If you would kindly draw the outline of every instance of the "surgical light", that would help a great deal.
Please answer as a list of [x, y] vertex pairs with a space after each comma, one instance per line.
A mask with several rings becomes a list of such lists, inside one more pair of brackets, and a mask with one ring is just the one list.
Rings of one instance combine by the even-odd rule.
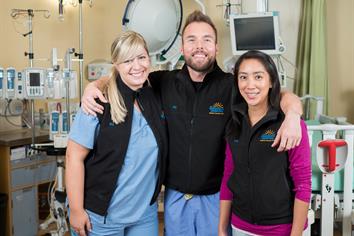
[[[127, 4], [122, 21], [123, 30], [132, 30], [140, 33], [146, 40], [150, 55], [156, 60], [160, 60], [163, 56], [166, 63], [180, 57], [180, 44], [181, 42], [179, 33], [182, 22], [182, 4], [181, 0], [148, 0], [150, 1], [138, 0], [134, 1], [130, 0]], [[168, 54], [171, 52], [170, 57]]]

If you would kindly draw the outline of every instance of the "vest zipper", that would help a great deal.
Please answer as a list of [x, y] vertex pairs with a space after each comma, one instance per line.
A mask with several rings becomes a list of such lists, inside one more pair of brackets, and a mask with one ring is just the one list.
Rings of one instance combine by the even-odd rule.
[[[198, 93], [196, 93], [196, 97], [195, 97], [193, 106], [192, 117], [190, 121], [190, 126], [191, 124], [190, 131], [190, 140], [192, 141], [193, 132], [194, 124], [195, 115], [196, 111], [197, 103]], [[188, 161], [189, 175], [189, 188], [187, 189], [191, 189], [192, 187], [192, 144], [190, 144], [189, 147], [189, 157]]]
[[[249, 141], [248, 150], [248, 159], [247, 161], [248, 165], [247, 170], [248, 168], [248, 175], [250, 182], [250, 190], [251, 198], [250, 205], [251, 209], [250, 210], [251, 217], [251, 221], [254, 225], [256, 223], [255, 220], [254, 213], [253, 215], [254, 209], [253, 201], [254, 203], [254, 185], [252, 177], [251, 164], [251, 159], [250, 151], [251, 141]], [[252, 136], [251, 136], [249, 132], [249, 140], [250, 140]]]
[[253, 138], [257, 130], [259, 130], [261, 126], [268, 122], [269, 120], [273, 120], [272, 119], [268, 117], [264, 117], [254, 126], [252, 127], [249, 123], [249, 131], [248, 144], [249, 142], [248, 151], [248, 166], [249, 176], [251, 188], [250, 187], [251, 195], [251, 220], [253, 224], [257, 225], [259, 217], [255, 217], [254, 211], [255, 212], [256, 212], [257, 206], [255, 206], [255, 197], [254, 190], [256, 187], [254, 183], [253, 183], [251, 163], [251, 155], [252, 157], [251, 153], [250, 155], [251, 145], [253, 141]]

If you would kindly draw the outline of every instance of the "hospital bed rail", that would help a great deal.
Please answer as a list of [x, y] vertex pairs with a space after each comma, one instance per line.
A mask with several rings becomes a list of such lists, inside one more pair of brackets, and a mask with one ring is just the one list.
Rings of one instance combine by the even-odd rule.
[[[348, 147], [347, 158], [344, 170], [344, 175], [343, 194], [338, 195], [336, 192], [335, 199], [329, 201], [329, 206], [323, 206], [319, 204], [319, 200], [323, 197], [323, 193], [320, 194], [316, 193], [313, 194], [313, 201], [312, 208], [316, 213], [320, 211], [318, 210], [325, 211], [335, 206], [330, 203], [336, 203], [336, 213], [337, 219], [341, 218], [342, 222], [342, 235], [351, 235], [352, 229], [352, 218], [353, 212], [352, 208], [353, 192], [353, 167], [354, 145], [354, 125], [347, 122], [345, 118], [338, 118], [321, 115], [317, 116], [320, 124], [314, 125], [308, 125], [308, 132], [311, 148], [317, 148], [317, 143], [313, 143], [313, 136], [315, 132], [321, 132], [322, 136], [322, 140], [326, 140], [335, 139], [339, 137], [347, 142]], [[334, 229], [328, 226], [333, 224], [332, 220], [321, 219], [322, 225], [321, 227], [323, 231], [320, 235], [331, 235], [334, 233], [326, 229]], [[333, 219], [333, 216], [328, 216], [329, 219]], [[327, 122], [325, 124], [321, 124], [323, 122]]]

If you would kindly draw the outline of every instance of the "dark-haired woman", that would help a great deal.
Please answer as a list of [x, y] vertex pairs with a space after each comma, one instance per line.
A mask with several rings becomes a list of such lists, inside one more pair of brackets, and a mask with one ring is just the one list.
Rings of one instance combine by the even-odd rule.
[[305, 123], [301, 120], [302, 134], [302, 139], [299, 146], [285, 152], [278, 152], [271, 145], [281, 124], [284, 119], [284, 115], [279, 106], [280, 96], [280, 85], [276, 67], [270, 56], [258, 51], [249, 51], [241, 56], [236, 63], [234, 72], [235, 78], [236, 95], [233, 101], [233, 119], [228, 128], [226, 157], [224, 175], [220, 195], [219, 235], [227, 235], [226, 230], [230, 220], [233, 230], [233, 235], [301, 235], [303, 230], [306, 226], [307, 215], [311, 192], [311, 164], [309, 143]]

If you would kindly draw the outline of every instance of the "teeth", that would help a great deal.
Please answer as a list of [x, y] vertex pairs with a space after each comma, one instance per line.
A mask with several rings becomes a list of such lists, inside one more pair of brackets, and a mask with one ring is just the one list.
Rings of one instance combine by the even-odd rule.
[[142, 75], [144, 73], [140, 72], [138, 73], [131, 73], [131, 75], [137, 77]]
[[246, 93], [246, 94], [249, 98], [253, 98], [257, 96], [259, 93]]
[[207, 56], [207, 54], [205, 53], [197, 52], [199, 53], [194, 53], [193, 56], [196, 57], [203, 57], [203, 58]]

